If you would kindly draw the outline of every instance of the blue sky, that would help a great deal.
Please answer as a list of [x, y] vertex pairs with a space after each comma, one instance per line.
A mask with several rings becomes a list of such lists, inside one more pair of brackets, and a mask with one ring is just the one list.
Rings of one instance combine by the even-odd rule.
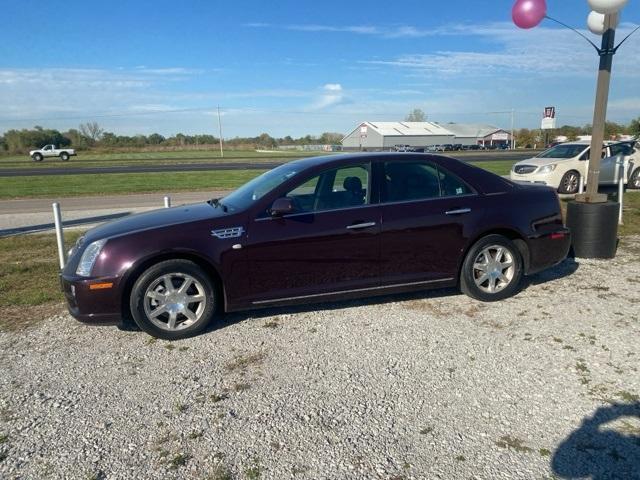
[[[4, 24], [0, 32], [0, 131], [37, 125], [66, 129], [87, 121], [97, 121], [108, 130], [123, 134], [217, 133], [216, 106], [221, 105], [225, 137], [252, 135], [268, 132], [275, 136], [317, 134], [327, 131], [347, 132], [363, 120], [401, 120], [411, 108], [422, 108], [432, 121], [485, 122], [509, 128], [510, 116], [501, 112], [516, 110], [516, 127], [537, 127], [544, 106], [556, 105], [560, 123], [582, 124], [591, 122], [597, 60], [595, 52], [579, 37], [548, 22], [530, 31], [519, 30], [509, 21], [512, 1], [450, 0], [446, 2], [421, 0], [349, 2], [261, 1], [154, 1], [4, 0]], [[640, 32], [621, 49], [615, 60], [609, 119], [625, 122], [640, 115]], [[586, 0], [548, 0], [550, 15], [583, 29], [589, 9]], [[640, 0], [631, 0], [624, 12], [618, 38], [640, 22]]]

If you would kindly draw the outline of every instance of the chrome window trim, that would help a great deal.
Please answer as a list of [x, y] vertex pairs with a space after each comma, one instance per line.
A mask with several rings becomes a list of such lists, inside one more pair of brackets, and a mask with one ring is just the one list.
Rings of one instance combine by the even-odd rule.
[[256, 301], [252, 302], [252, 304], [257, 305], [302, 299], [306, 299], [337, 295], [370, 291], [394, 288], [410, 286], [426, 285], [436, 283], [440, 283], [455, 280], [452, 276], [451, 278], [445, 278], [441, 279], [415, 282], [388, 285], [346, 290], [298, 296]]
[[277, 217], [259, 217], [254, 219], [255, 222], [262, 221], [279, 219], [290, 218], [300, 216], [308, 215], [312, 215], [349, 210], [361, 209], [366, 208], [375, 207], [379, 207], [381, 204], [367, 204], [365, 205], [355, 206], [335, 209], [323, 210], [309, 212], [305, 212], [290, 214], [285, 215]]

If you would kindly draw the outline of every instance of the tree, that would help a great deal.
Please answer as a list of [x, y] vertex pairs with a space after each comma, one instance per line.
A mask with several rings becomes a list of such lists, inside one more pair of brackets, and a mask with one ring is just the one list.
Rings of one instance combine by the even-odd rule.
[[104, 129], [101, 128], [97, 122], [87, 122], [79, 126], [80, 132], [94, 143], [99, 141], [104, 133]]
[[416, 108], [406, 116], [405, 121], [410, 122], [425, 122], [426, 120], [426, 114], [420, 109]]
[[640, 135], [640, 117], [636, 118], [636, 119], [632, 120], [628, 128], [628, 133], [631, 135]]

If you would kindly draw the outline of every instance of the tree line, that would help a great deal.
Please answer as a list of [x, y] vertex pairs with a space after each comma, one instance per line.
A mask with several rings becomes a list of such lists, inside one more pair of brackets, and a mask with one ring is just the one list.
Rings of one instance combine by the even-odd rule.
[[[40, 126], [36, 126], [31, 129], [9, 130], [0, 136], [0, 153], [18, 154], [26, 153], [30, 150], [42, 147], [47, 144], [53, 144], [57, 146], [74, 148], [78, 150], [99, 149], [178, 147], [217, 146], [220, 139], [214, 135], [204, 134], [189, 135], [180, 133], [166, 137], [160, 134], [140, 135], [128, 136], [107, 132], [95, 122], [83, 123], [76, 129], [70, 129], [64, 132], [54, 129], [46, 129]], [[225, 147], [236, 148], [256, 148], [273, 149], [279, 146], [312, 145], [335, 145], [340, 143], [344, 135], [340, 133], [326, 132], [319, 136], [308, 135], [296, 138], [289, 136], [278, 138], [273, 137], [266, 133], [253, 137], [237, 137], [223, 140]]]
[[[531, 148], [537, 145], [539, 147], [543, 146], [547, 140], [551, 141], [557, 137], [562, 136], [567, 138], [567, 141], [573, 141], [577, 140], [579, 136], [587, 135], [591, 135], [592, 129], [592, 125], [587, 125], [580, 127], [565, 125], [547, 132], [536, 129], [519, 129], [514, 132], [516, 139], [516, 147]], [[606, 122], [605, 127], [605, 139], [613, 140], [622, 135], [640, 135], [640, 116], [626, 125], [614, 122]]]
[[[54, 129], [46, 129], [38, 125], [31, 129], [9, 130], [0, 136], [0, 153], [19, 154], [49, 144], [81, 150], [91, 149], [150, 148], [181, 148], [217, 146], [220, 140], [216, 137], [208, 134], [187, 135], [181, 133], [166, 137], [160, 134], [126, 136], [105, 131], [97, 122], [89, 122], [64, 132]], [[276, 138], [266, 133], [253, 137], [237, 137], [224, 140], [225, 146], [230, 148], [271, 149], [284, 146], [325, 145], [339, 145], [344, 135], [342, 133], [326, 132], [319, 136], [308, 135], [296, 138], [289, 136]], [[565, 125], [546, 133], [536, 129], [520, 129], [515, 131], [517, 147], [527, 148], [544, 146], [546, 141], [563, 135], [569, 140], [575, 140], [581, 135], [591, 135], [591, 126], [587, 125], [580, 127]], [[625, 125], [613, 122], [606, 122], [605, 138], [614, 139], [620, 135], [640, 135], [640, 117]], [[411, 113], [412, 121], [418, 121], [425, 114], [417, 110]]]

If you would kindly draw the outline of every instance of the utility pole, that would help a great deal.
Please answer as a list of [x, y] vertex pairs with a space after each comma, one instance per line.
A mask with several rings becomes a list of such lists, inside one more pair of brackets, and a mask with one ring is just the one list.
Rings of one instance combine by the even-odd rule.
[[511, 150], [515, 149], [515, 139], [514, 135], [515, 115], [515, 111], [512, 107], [511, 114]]
[[576, 201], [588, 203], [602, 203], [607, 201], [607, 195], [598, 193], [601, 158], [603, 147], [605, 128], [606, 115], [608, 103], [613, 58], [616, 51], [615, 40], [615, 28], [618, 22], [619, 13], [605, 14], [604, 26], [605, 30], [602, 39], [602, 45], [600, 51], [600, 60], [594, 114], [592, 126], [592, 137], [590, 151], [590, 156], [586, 190], [584, 194], [576, 196]]
[[219, 137], [220, 155], [223, 159], [224, 155], [223, 149], [222, 128], [220, 110], [219, 104], [217, 107], [217, 113], [219, 128]]

